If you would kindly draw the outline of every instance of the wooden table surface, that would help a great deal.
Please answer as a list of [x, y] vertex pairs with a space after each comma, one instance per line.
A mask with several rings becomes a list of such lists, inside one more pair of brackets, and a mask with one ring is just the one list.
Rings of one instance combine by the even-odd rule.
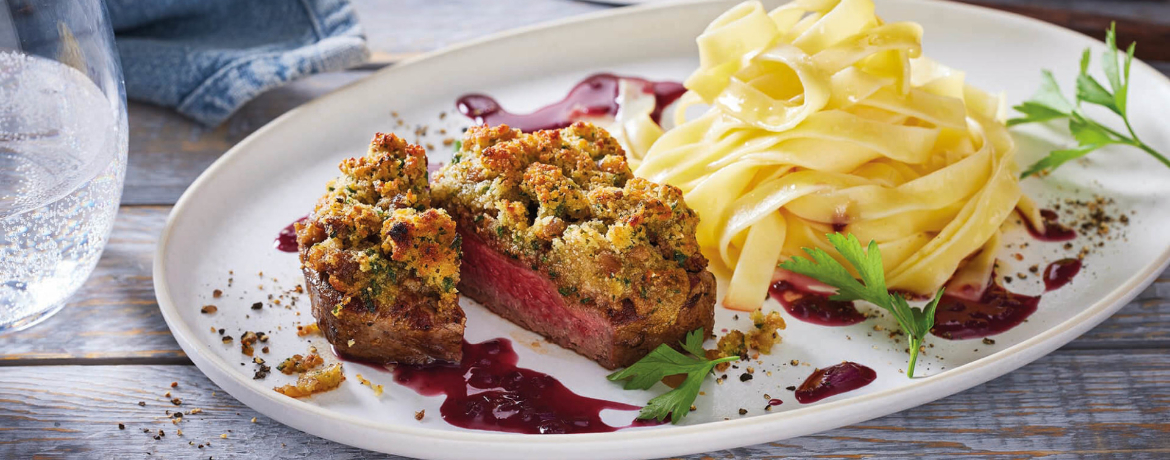
[[[110, 241], [96, 271], [60, 314], [31, 330], [0, 336], [0, 458], [80, 457], [85, 458], [293, 457], [366, 458], [381, 456], [298, 432], [256, 413], [216, 387], [194, 367], [175, 342], [159, 312], [152, 287], [151, 264], [157, 238], [172, 204], [201, 171], [238, 141], [287, 110], [406, 57], [501, 30], [607, 8], [599, 5], [560, 0], [434, 1], [425, 0], [355, 1], [369, 38], [374, 61], [355, 70], [310, 77], [262, 95], [217, 129], [203, 128], [163, 108], [131, 102], [129, 167], [122, 203]], [[692, 459], [810, 456], [827, 457], [903, 457], [1070, 458], [1093, 457], [1170, 458], [1170, 271], [1109, 320], [1046, 357], [984, 385], [902, 413], [806, 437], [688, 457]], [[1140, 37], [1156, 37], [1170, 21], [1168, 1], [1046, 0], [982, 0], [1076, 28], [1117, 19], [1148, 27]], [[165, 412], [175, 408], [166, 392], [183, 399], [183, 409], [198, 407], [204, 411], [175, 426]], [[1148, 57], [1170, 48], [1166, 41]], [[1165, 73], [1170, 65], [1154, 62]]]

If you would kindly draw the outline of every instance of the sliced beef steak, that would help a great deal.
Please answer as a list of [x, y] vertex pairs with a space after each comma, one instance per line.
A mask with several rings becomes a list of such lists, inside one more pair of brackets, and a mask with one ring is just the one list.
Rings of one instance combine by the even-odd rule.
[[670, 327], [654, 327], [649, 318], [638, 315], [630, 301], [626, 300], [617, 306], [584, 304], [577, 298], [564, 296], [543, 271], [533, 269], [491, 248], [476, 236], [464, 233], [460, 292], [482, 304], [492, 311], [524, 328], [542, 335], [555, 343], [596, 361], [609, 370], [630, 365], [663, 343], [674, 344], [683, 341], [687, 332], [701, 328], [709, 335], [713, 324], [714, 278], [708, 271], [689, 276], [689, 297]]
[[581, 122], [567, 128], [525, 134], [504, 126], [471, 128], [451, 162], [433, 176], [432, 197], [455, 219], [464, 243], [459, 290], [501, 316], [612, 369], [631, 364], [661, 344], [677, 345], [688, 332], [699, 329], [710, 335], [714, 323], [715, 283], [694, 237], [698, 216], [685, 204], [679, 189], [633, 177], [619, 144], [603, 130]]
[[308, 219], [296, 226], [300, 258], [314, 314], [320, 329], [339, 354], [352, 358], [381, 363], [427, 364], [436, 361], [460, 361], [462, 354], [462, 339], [466, 318], [458, 303], [459, 262], [460, 240], [453, 221], [443, 210], [431, 209], [427, 179], [427, 160], [421, 147], [409, 144], [394, 135], [377, 134], [366, 156], [345, 160], [340, 164], [341, 175], [330, 183]]
[[445, 317], [435, 314], [433, 306], [437, 299], [410, 293], [399, 294], [393, 306], [370, 306], [360, 299], [349, 299], [350, 304], [343, 314], [334, 314], [334, 307], [346, 304], [346, 296], [328, 283], [326, 275], [306, 267], [304, 271], [307, 289], [311, 301], [313, 317], [317, 319], [320, 330], [337, 352], [346, 358], [375, 363], [427, 364], [438, 361], [459, 362], [462, 355], [461, 349], [466, 317], [460, 309], [456, 315]]

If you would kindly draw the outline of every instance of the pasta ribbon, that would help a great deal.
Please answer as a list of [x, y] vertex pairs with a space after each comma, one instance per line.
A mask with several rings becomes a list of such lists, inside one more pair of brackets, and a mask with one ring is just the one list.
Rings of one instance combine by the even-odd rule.
[[[964, 73], [922, 56], [922, 27], [912, 22], [886, 23], [875, 14], [873, 0], [796, 0], [769, 12], [757, 1], [742, 2], [714, 20], [698, 38], [700, 66], [685, 82], [688, 92], [677, 105], [674, 128], [658, 136], [656, 132], [640, 136], [639, 144], [649, 146], [634, 174], [678, 186], [699, 215], [698, 240], [716, 272], [731, 276], [723, 305], [740, 311], [760, 308], [779, 261], [798, 254], [806, 246], [833, 250], [825, 235], [837, 230], [879, 243], [889, 288], [929, 296], [950, 280], [968, 295], [987, 283], [1004, 222], [1018, 208], [1024, 217], [1038, 222], [1036, 207], [1021, 194], [1014, 157], [1015, 146], [1004, 125], [1004, 98], [967, 85]], [[686, 109], [702, 103], [708, 107], [704, 114], [688, 121]]]

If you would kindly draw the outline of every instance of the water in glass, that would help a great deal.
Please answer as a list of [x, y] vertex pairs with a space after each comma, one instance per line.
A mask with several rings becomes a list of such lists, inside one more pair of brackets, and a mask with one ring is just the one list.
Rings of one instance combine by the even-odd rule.
[[83, 73], [61, 62], [11, 51], [0, 51], [0, 127], [0, 330], [24, 328], [56, 312], [87, 278], [99, 259], [118, 206], [126, 159], [126, 125], [115, 104]]

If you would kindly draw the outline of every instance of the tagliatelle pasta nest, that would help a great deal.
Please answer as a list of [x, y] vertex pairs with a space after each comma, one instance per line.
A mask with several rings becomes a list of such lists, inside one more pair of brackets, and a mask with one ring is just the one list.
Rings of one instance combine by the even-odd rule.
[[[1013, 142], [1004, 125], [1004, 100], [965, 83], [963, 73], [921, 56], [922, 27], [912, 22], [885, 23], [875, 15], [873, 0], [796, 0], [767, 13], [757, 0], [738, 5], [714, 20], [697, 40], [702, 64], [684, 83], [689, 91], [676, 109], [676, 126], [652, 144], [635, 175], [683, 189], [687, 203], [699, 213], [698, 241], [717, 273], [731, 277], [724, 306], [745, 310], [760, 308], [779, 261], [801, 253], [801, 247], [820, 247], [836, 255], [825, 234], [838, 230], [879, 244], [890, 289], [930, 296], [949, 281], [982, 287], [990, 275], [1002, 225], [1017, 207], [1038, 226], [1037, 207], [1021, 195]], [[704, 103], [711, 107], [701, 116], [686, 121], [687, 107]]]

